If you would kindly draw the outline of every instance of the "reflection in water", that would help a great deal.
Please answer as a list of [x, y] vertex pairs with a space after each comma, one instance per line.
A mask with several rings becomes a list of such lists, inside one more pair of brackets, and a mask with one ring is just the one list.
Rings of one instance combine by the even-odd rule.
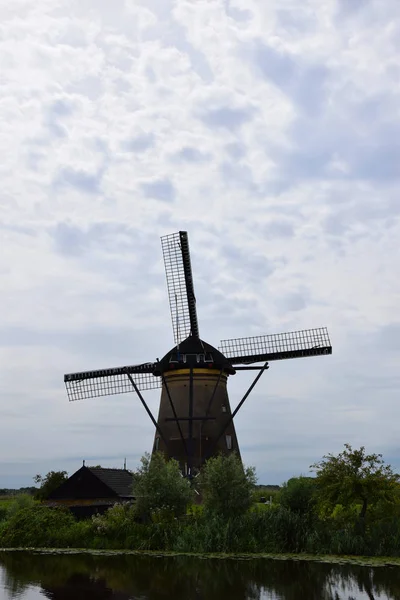
[[[32, 600], [31, 586], [37, 586], [41, 591], [41, 597], [51, 600], [127, 600], [139, 598], [143, 600], [356, 600], [395, 600], [400, 598], [400, 568], [379, 567], [375, 568], [346, 565], [333, 565], [309, 562], [277, 561], [264, 559], [234, 560], [203, 559], [190, 557], [155, 557], [120, 555], [46, 555], [24, 552], [0, 552], [0, 573], [3, 569], [3, 587], [11, 598], [22, 600]], [[2, 591], [0, 579], [0, 596]]]

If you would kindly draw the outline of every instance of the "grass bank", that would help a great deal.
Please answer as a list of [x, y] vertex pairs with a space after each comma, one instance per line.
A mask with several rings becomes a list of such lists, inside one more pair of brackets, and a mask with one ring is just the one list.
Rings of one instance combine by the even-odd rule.
[[297, 555], [317, 557], [328, 556], [400, 557], [400, 519], [393, 517], [371, 523], [362, 534], [356, 532], [353, 525], [338, 525], [331, 521], [320, 520], [314, 516], [297, 514], [281, 506], [272, 507], [262, 511], [249, 511], [240, 517], [229, 519], [198, 513], [192, 514], [178, 520], [161, 514], [156, 515], [148, 524], [137, 523], [133, 507], [116, 506], [104, 515], [78, 522], [67, 510], [46, 508], [38, 504], [27, 506], [14, 506], [0, 522], [0, 548], [70, 548], [92, 550], [109, 550], [184, 554], [237, 556], [284, 556]]
[[269, 560], [303, 562], [314, 562], [318, 563], [344, 565], [344, 564], [371, 567], [400, 567], [400, 557], [379, 557], [357, 556], [323, 555], [308, 554], [304, 553], [298, 554], [255, 553], [251, 554], [217, 553], [195, 553], [166, 551], [162, 552], [152, 551], [143, 551], [123, 549], [107, 550], [80, 548], [38, 548], [34, 547], [14, 548], [0, 548], [0, 552], [11, 553], [29, 552], [38, 555], [55, 555], [66, 556], [70, 555], [109, 556], [147, 556], [155, 558], [176, 557], [187, 557], [214, 560]]

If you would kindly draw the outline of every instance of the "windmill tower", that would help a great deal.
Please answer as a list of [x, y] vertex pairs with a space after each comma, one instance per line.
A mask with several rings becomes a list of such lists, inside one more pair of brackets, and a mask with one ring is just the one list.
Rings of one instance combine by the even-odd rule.
[[[332, 348], [326, 327], [281, 334], [223, 340], [218, 350], [200, 338], [187, 231], [161, 237], [175, 345], [161, 360], [130, 366], [69, 374], [63, 376], [70, 401], [135, 391], [156, 429], [153, 447], [153, 451], [161, 451], [179, 461], [183, 473], [191, 478], [209, 457], [221, 452], [226, 454], [235, 451], [240, 455], [234, 424], [234, 418], [271, 361], [332, 354]], [[254, 370], [258, 372], [253, 382], [232, 413], [227, 390], [227, 378], [242, 370]], [[141, 392], [161, 387], [161, 396], [158, 417], [156, 421]]]

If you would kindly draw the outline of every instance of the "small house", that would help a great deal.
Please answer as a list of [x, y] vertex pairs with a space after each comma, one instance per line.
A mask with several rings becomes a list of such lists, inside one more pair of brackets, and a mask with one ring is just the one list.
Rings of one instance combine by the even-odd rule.
[[133, 473], [125, 468], [123, 469], [95, 467], [88, 467], [84, 465], [72, 475], [47, 497], [45, 504], [50, 507], [64, 506], [69, 508], [77, 518], [85, 518], [95, 514], [101, 514], [116, 503], [130, 503], [134, 502], [133, 487]]

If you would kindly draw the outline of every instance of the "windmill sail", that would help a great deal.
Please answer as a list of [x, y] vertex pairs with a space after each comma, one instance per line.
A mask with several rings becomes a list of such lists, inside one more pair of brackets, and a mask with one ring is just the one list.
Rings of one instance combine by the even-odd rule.
[[69, 400], [74, 401], [103, 396], [121, 394], [135, 391], [128, 376], [128, 373], [132, 376], [139, 390], [141, 391], [160, 388], [162, 384], [161, 378], [154, 376], [153, 373], [156, 367], [156, 363], [145, 363], [140, 365], [113, 368], [69, 374], [64, 375], [64, 380], [66, 387]]
[[199, 339], [199, 331], [194, 290], [188, 238], [187, 232], [180, 231], [176, 233], [164, 236], [161, 239], [162, 249], [165, 267], [174, 338], [177, 345], [191, 334], [195, 337]]
[[246, 364], [269, 361], [324, 355], [332, 354], [332, 348], [327, 328], [313, 329], [270, 335], [222, 340], [218, 349], [228, 358], [232, 365]]

